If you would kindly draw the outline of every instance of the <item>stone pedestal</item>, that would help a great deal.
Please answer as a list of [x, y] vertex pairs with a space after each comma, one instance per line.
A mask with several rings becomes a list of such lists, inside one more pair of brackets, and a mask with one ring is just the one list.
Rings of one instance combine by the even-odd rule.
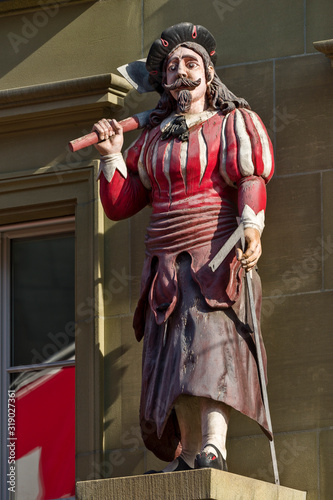
[[299, 491], [285, 487], [229, 473], [211, 469], [146, 475], [77, 482], [76, 500], [306, 500], [306, 492]]

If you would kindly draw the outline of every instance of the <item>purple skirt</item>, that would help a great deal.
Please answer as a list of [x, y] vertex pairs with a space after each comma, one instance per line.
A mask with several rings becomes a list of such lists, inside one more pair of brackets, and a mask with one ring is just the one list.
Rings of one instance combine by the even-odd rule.
[[[251, 318], [245, 284], [241, 288], [241, 292], [238, 299], [233, 306], [225, 309], [214, 309], [207, 304], [198, 284], [191, 276], [191, 257], [186, 251], [177, 257], [178, 298], [176, 307], [166, 323], [157, 326], [154, 314], [148, 304], [145, 317], [144, 342], [142, 365], [142, 387], [140, 407], [140, 421], [142, 434], [146, 447], [162, 460], [171, 461], [181, 452], [181, 437], [175, 412], [173, 408], [175, 401], [182, 394], [208, 398], [225, 403], [258, 422], [265, 434], [271, 439], [262, 398]], [[259, 275], [253, 270], [253, 287], [258, 323], [260, 318], [261, 296], [261, 285]], [[261, 339], [261, 346], [264, 364], [266, 370], [266, 353]]]

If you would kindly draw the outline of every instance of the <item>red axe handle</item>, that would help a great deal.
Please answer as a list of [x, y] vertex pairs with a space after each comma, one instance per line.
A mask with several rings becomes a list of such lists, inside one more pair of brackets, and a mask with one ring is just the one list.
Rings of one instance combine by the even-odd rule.
[[[149, 110], [120, 121], [119, 123], [122, 127], [124, 132], [132, 131], [143, 127], [148, 124], [149, 116], [152, 110]], [[71, 151], [75, 152], [84, 148], [100, 142], [98, 134], [96, 132], [92, 132], [88, 134], [73, 140], [69, 142], [68, 146]]]

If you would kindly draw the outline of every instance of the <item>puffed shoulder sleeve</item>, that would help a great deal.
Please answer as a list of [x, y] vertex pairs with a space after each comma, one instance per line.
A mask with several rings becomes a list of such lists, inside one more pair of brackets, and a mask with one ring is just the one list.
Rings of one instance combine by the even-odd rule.
[[266, 204], [266, 185], [274, 173], [274, 158], [272, 145], [266, 129], [258, 115], [252, 111], [245, 109], [236, 109], [227, 115], [222, 124], [220, 168], [220, 173], [227, 184], [238, 189], [238, 210], [245, 227], [254, 227], [261, 233], [264, 227], [264, 223]]
[[246, 109], [236, 109], [227, 115], [222, 124], [222, 144], [221, 153], [220, 172], [225, 181], [230, 185], [236, 187], [243, 177], [257, 176], [262, 178], [266, 184], [271, 178], [274, 172], [274, 161], [273, 150], [271, 142], [265, 127], [258, 115], [254, 112]]

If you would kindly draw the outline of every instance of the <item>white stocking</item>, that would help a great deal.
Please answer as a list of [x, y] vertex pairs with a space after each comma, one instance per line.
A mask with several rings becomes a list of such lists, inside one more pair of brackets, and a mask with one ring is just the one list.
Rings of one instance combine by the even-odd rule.
[[[188, 465], [193, 468], [196, 455], [200, 452], [202, 441], [201, 431], [200, 398], [185, 395], [181, 395], [177, 400], [175, 406], [176, 413], [180, 429], [182, 449], [181, 456]], [[174, 470], [178, 466], [178, 461], [176, 460], [170, 463], [164, 470], [166, 472]]]
[[202, 430], [202, 450], [208, 453], [212, 453], [216, 455], [216, 450], [212, 447], [206, 446], [209, 444], [214, 444], [220, 451], [225, 460], [227, 454], [226, 447], [226, 441], [228, 425], [231, 408], [223, 403], [206, 398], [201, 398], [200, 397]]

